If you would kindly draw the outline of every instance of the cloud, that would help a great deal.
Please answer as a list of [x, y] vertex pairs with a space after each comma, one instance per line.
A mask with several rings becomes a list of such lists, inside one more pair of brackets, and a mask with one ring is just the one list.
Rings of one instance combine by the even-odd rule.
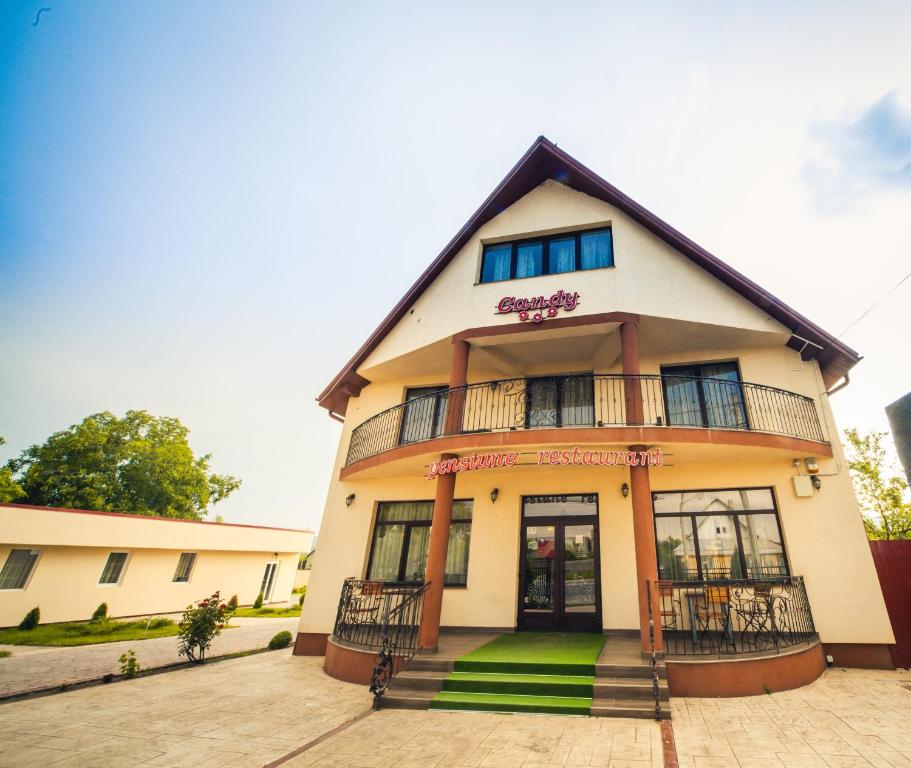
[[816, 122], [810, 126], [809, 132], [814, 144], [814, 155], [803, 167], [803, 178], [808, 185], [818, 208], [829, 211], [846, 209], [873, 195], [896, 190], [911, 191], [911, 102], [891, 91], [860, 113], [838, 120]]

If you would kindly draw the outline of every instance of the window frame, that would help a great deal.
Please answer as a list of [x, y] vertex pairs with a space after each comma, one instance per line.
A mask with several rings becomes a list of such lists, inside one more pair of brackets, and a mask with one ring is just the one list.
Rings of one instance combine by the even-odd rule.
[[[579, 380], [588, 381], [591, 398], [589, 404], [592, 410], [592, 424], [573, 424], [569, 426], [583, 428], [596, 426], [594, 375], [591, 371], [582, 373], [548, 376], [525, 376], [525, 418], [524, 429], [563, 428], [563, 404], [564, 388], [569, 380]], [[532, 399], [529, 394], [531, 382], [540, 382], [543, 381], [550, 381], [554, 383], [555, 424], [531, 426], [530, 419], [533, 408]]]
[[[701, 368], [709, 366], [733, 365], [737, 374], [737, 388], [739, 392], [744, 423], [744, 427], [734, 427], [734, 429], [750, 431], [750, 419], [745, 392], [743, 387], [744, 383], [739, 358], [733, 358], [711, 361], [683, 362], [678, 363], [660, 364], [659, 369], [665, 415], [667, 426], [675, 426], [714, 429], [727, 429], [731, 428], [709, 423], [703, 379], [716, 379], [720, 381], [728, 381], [717, 377], [676, 375], [666, 372], [681, 368]], [[697, 382], [697, 392], [700, 415], [701, 425], [674, 424], [670, 419], [669, 401], [667, 389], [667, 378], [692, 379]]]
[[37, 569], [37, 566], [43, 554], [43, 549], [36, 547], [11, 546], [2, 566], [0, 566], [0, 573], [5, 568], [14, 551], [26, 551], [30, 553], [34, 552], [35, 556], [31, 566], [21, 587], [16, 587], [0, 588], [0, 592], [19, 592], [27, 590], [34, 575]]
[[[756, 490], [769, 491], [772, 502], [772, 509], [733, 510], [714, 513], [727, 515], [733, 518], [733, 522], [742, 573], [747, 575], [748, 569], [738, 517], [760, 514], [774, 514], [779, 533], [781, 537], [785, 574], [774, 576], [744, 576], [742, 581], [760, 581], [764, 579], [787, 578], [791, 577], [791, 566], [781, 519], [775, 486], [744, 486], [740, 487], [713, 487], [682, 489], [669, 489], [652, 492], [652, 506], [653, 526], [656, 548], [656, 561], [658, 557], [658, 537], [657, 524], [658, 518], [690, 518], [690, 523], [693, 533], [693, 543], [698, 577], [690, 581], [730, 581], [736, 579], [708, 579], [704, 578], [699, 538], [695, 518], [711, 516], [712, 512], [655, 512], [655, 498], [660, 494], [689, 493], [702, 493], [716, 491], [747, 491]], [[660, 563], [658, 563], [660, 580]]]
[[[172, 579], [172, 583], [183, 584], [188, 584], [191, 582], [192, 578], [198, 558], [198, 552], [192, 551], [181, 551], [178, 560]], [[184, 555], [192, 555], [192, 558], [186, 579], [178, 579], [180, 565]]]
[[[616, 268], [614, 241], [612, 225], [608, 224], [588, 229], [581, 229], [495, 242], [483, 243], [479, 271], [476, 284], [487, 285], [550, 275], [564, 275], [576, 272]], [[595, 234], [605, 232], [610, 233], [611, 245], [610, 264], [600, 267], [582, 268], [582, 239], [584, 235]], [[484, 281], [484, 271], [488, 248], [501, 248], [507, 245], [511, 247], [509, 277], [499, 280]], [[561, 272], [550, 272], [550, 245], [553, 240], [564, 240], [573, 238], [575, 251], [574, 256], [574, 269]], [[541, 272], [536, 275], [517, 276], [517, 250], [519, 246], [542, 243], [542, 257]]]
[[[130, 560], [131, 552], [127, 550], [117, 550], [119, 551], [110, 550], [98, 578], [97, 586], [102, 587], [119, 587], [122, 583]], [[116, 581], [110, 582], [102, 582], [101, 580], [105, 573], [111, 556], [121, 554], [125, 556]]]
[[[412, 528], [417, 527], [431, 527], [433, 519], [416, 521], [386, 520], [379, 521], [379, 514], [380, 506], [384, 504], [417, 503], [425, 503], [433, 505], [435, 501], [424, 499], [399, 499], [397, 500], [384, 500], [376, 502], [376, 507], [370, 541], [370, 550], [365, 574], [368, 580], [372, 568], [377, 538], [378, 527], [382, 525], [400, 525], [404, 527], [401, 550], [399, 556], [398, 575], [403, 576], [410, 545]], [[474, 497], [453, 499], [453, 504], [463, 502], [470, 502], [472, 506], [472, 516], [470, 520], [451, 520], [450, 528], [454, 525], [467, 524], [470, 532], [474, 517]], [[470, 545], [469, 556], [466, 566], [465, 583], [444, 583], [444, 588], [449, 589], [467, 588], [468, 574], [467, 568], [470, 561]], [[382, 583], [392, 586], [412, 586], [422, 583], [398, 579], [394, 581], [383, 581]]]

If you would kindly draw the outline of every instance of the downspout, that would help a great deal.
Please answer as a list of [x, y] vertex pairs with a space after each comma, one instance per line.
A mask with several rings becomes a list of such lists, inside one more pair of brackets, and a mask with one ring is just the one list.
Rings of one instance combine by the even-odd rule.
[[850, 381], [850, 377], [849, 372], [846, 372], [841, 382], [831, 389], [826, 391], [826, 394], [830, 396], [844, 388], [849, 385]]

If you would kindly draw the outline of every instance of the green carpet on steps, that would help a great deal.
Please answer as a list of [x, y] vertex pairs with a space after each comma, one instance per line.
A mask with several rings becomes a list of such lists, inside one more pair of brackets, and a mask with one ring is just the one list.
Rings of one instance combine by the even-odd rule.
[[590, 714], [596, 663], [604, 643], [604, 637], [599, 634], [525, 632], [502, 635], [455, 661], [454, 672], [444, 680], [443, 689], [431, 702], [431, 709], [453, 709], [483, 711]]

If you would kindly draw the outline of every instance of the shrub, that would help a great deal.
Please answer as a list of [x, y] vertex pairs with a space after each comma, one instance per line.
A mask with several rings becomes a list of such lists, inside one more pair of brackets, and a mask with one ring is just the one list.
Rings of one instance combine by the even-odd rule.
[[163, 627], [172, 625], [174, 622], [170, 619], [162, 617], [152, 619], [148, 622], [147, 627], [153, 629], [161, 628]]
[[139, 674], [140, 666], [133, 650], [131, 649], [119, 657], [120, 667], [121, 674], [129, 678], [135, 677]]
[[304, 593], [300, 595], [299, 604], [299, 605], [302, 609], [306, 595], [305, 593]]
[[92, 615], [90, 621], [93, 623], [98, 623], [103, 621], [107, 619], [108, 605], [103, 601], [96, 609]]
[[227, 605], [220, 600], [220, 592], [215, 592], [212, 596], [187, 607], [179, 624], [178, 635], [179, 640], [178, 647], [179, 654], [196, 663], [203, 663], [206, 652], [212, 641], [226, 625], [230, 615]]
[[278, 650], [287, 647], [291, 642], [292, 636], [289, 631], [285, 630], [275, 634], [268, 644], [268, 648], [271, 650]]
[[28, 612], [18, 626], [18, 629], [23, 630], [31, 630], [38, 626], [40, 619], [40, 610], [37, 606]]
[[228, 601], [227, 606], [228, 610], [232, 612], [236, 611], [238, 606], [238, 597], [235, 593]]
[[257, 597], [253, 604], [253, 609], [258, 609], [262, 608], [264, 596], [262, 592], [260, 592]]

